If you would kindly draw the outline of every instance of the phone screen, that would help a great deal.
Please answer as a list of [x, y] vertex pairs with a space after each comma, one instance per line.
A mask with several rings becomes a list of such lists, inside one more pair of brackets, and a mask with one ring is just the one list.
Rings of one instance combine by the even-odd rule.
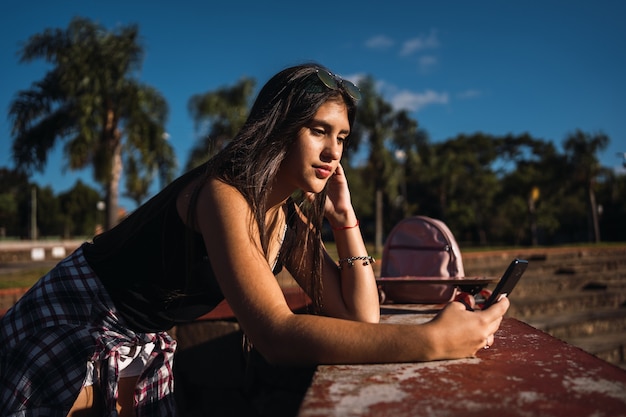
[[526, 260], [518, 259], [514, 259], [509, 266], [495, 288], [491, 295], [484, 304], [482, 308], [484, 310], [499, 300], [500, 296], [503, 295], [509, 296], [528, 266], [528, 262]]

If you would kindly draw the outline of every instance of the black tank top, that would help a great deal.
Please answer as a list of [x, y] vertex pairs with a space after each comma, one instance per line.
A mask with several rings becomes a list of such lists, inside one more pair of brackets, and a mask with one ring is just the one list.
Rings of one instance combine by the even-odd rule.
[[[112, 229], [94, 238], [93, 243], [88, 243], [83, 246], [85, 257], [109, 293], [117, 309], [131, 329], [141, 332], [155, 332], [167, 330], [177, 324], [191, 321], [215, 308], [224, 298], [211, 266], [201, 234], [189, 229], [179, 216], [176, 206], [176, 199], [182, 188], [203, 172], [199, 168], [184, 175], [143, 205]], [[274, 272], [281, 270], [279, 266]]]

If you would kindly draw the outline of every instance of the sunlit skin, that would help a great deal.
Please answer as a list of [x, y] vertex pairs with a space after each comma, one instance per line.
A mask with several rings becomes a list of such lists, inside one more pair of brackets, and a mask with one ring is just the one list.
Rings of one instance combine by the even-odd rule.
[[[326, 254], [322, 267], [323, 297], [322, 315], [293, 314], [270, 267], [280, 248], [280, 239], [286, 220], [284, 203], [295, 190], [302, 190], [310, 195], [321, 192], [328, 184], [324, 215], [332, 226], [341, 229], [333, 232], [339, 259], [367, 254], [351, 201], [348, 185], [340, 160], [350, 128], [345, 104], [340, 101], [328, 101], [320, 107], [312, 121], [302, 128], [281, 166], [267, 200], [266, 225], [270, 240], [267, 255], [263, 252], [253, 214], [248, 203], [237, 189], [216, 179], [210, 179], [203, 184], [197, 203], [198, 221], [191, 226], [202, 234], [216, 278], [243, 331], [268, 362], [286, 365], [411, 362], [419, 361], [471, 357], [487, 343], [491, 344], [509, 303], [506, 298], [484, 311], [468, 311], [461, 302], [452, 302], [431, 322], [421, 325], [379, 324], [380, 312], [376, 282], [372, 266], [357, 263], [354, 267], [338, 269], [334, 260]], [[179, 194], [177, 206], [183, 220], [188, 208], [190, 192], [196, 184], [192, 183]], [[299, 271], [287, 259], [285, 267], [305, 289], [306, 271]], [[305, 220], [297, 217], [294, 228], [298, 234], [307, 226]], [[301, 253], [307, 265], [311, 262], [311, 253]]]
[[[249, 227], [252, 214], [246, 202], [237, 190], [214, 179], [204, 187], [198, 203], [198, 212], [207, 214], [199, 219], [199, 229], [207, 238], [205, 242], [219, 283], [240, 324], [255, 346], [270, 362], [289, 364], [399, 362], [473, 356], [477, 350], [482, 348], [487, 340], [491, 342], [509, 302], [505, 300], [487, 311], [468, 312], [462, 303], [452, 303], [434, 320], [426, 325], [410, 327], [377, 323], [379, 319], [378, 297], [373, 269], [361, 265], [339, 271], [328, 256], [323, 268], [324, 314], [347, 320], [311, 315], [296, 315], [291, 312], [268, 265], [278, 251], [277, 238], [271, 241], [268, 260], [259, 248], [261, 243], [250, 243]], [[268, 200], [268, 217], [279, 217], [269, 234], [277, 235], [284, 225], [282, 204], [295, 188], [318, 193], [329, 180], [325, 217], [334, 227], [355, 226], [357, 218], [351, 203], [348, 185], [339, 162], [344, 135], [348, 133], [347, 113], [342, 103], [328, 102], [320, 107], [311, 125], [305, 126], [281, 169]], [[339, 258], [367, 254], [359, 227], [334, 232]], [[294, 278], [303, 284], [303, 278], [296, 273]], [[334, 169], [334, 175], [325, 175]]]
[[320, 107], [313, 120], [300, 130], [298, 138], [290, 150], [277, 176], [272, 194], [268, 198], [268, 206], [275, 206], [280, 205], [297, 189], [313, 193], [321, 192], [338, 167], [343, 151], [344, 143], [350, 132], [350, 128], [347, 117], [347, 110], [343, 102], [329, 101]]
[[[94, 386], [83, 387], [72, 408], [68, 414], [68, 417], [94, 417], [101, 416], [104, 410], [104, 406], [99, 389], [94, 389]], [[137, 377], [129, 377], [127, 378], [120, 378], [118, 385], [118, 399], [116, 407], [119, 417], [130, 417], [135, 416], [133, 405], [134, 390]]]

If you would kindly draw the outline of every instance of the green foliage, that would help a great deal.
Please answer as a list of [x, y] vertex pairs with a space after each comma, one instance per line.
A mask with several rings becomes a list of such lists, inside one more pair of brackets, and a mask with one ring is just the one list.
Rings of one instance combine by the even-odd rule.
[[358, 207], [359, 216], [363, 218], [373, 218], [375, 214], [374, 207], [374, 188], [372, 183], [365, 180], [365, 175], [363, 174], [366, 168], [360, 167], [354, 167], [347, 163], [344, 168], [350, 187], [353, 206]]
[[11, 221], [17, 217], [17, 213], [18, 205], [14, 195], [7, 193], [0, 193], [0, 237], [3, 237], [12, 232], [7, 228]]
[[[352, 201], [359, 216], [364, 235], [378, 247], [377, 223], [386, 235], [403, 217], [421, 214], [444, 220], [464, 244], [478, 246], [557, 244], [589, 240], [592, 218], [588, 192], [598, 189], [598, 202], [604, 207], [601, 219], [602, 233], [614, 240], [626, 240], [626, 235], [615, 230], [626, 230], [624, 200], [624, 176], [619, 177], [600, 169], [596, 155], [608, 142], [608, 137], [601, 133], [590, 135], [576, 130], [564, 140], [565, 154], [559, 154], [552, 143], [534, 138], [528, 134], [495, 136], [480, 132], [431, 143], [427, 133], [404, 110], [396, 110], [377, 93], [374, 79], [366, 76], [359, 85], [362, 95], [356, 122], [344, 155], [343, 165], [351, 188]], [[224, 87], [214, 92], [193, 96], [189, 103], [190, 112], [202, 132], [200, 141], [193, 151], [188, 168], [200, 163], [234, 136], [245, 114], [244, 108], [252, 86], [245, 80], [231, 88]], [[382, 210], [377, 212], [376, 193], [382, 193]], [[605, 221], [615, 221], [621, 228], [607, 228]]]
[[97, 223], [102, 223], [103, 218], [97, 219], [97, 202], [102, 199], [97, 191], [79, 181], [68, 191], [55, 195], [51, 187], [42, 188], [34, 184], [30, 184], [23, 173], [5, 168], [0, 168], [0, 237], [30, 237], [32, 205], [36, 203], [36, 217], [38, 237], [60, 237], [68, 239], [79, 236], [92, 236]]
[[0, 236], [25, 236], [27, 232], [27, 219], [22, 218], [22, 213], [25, 209], [28, 210], [29, 206], [25, 207], [30, 197], [30, 186], [26, 175], [22, 172], [5, 168], [0, 168]]
[[189, 101], [188, 108], [191, 115], [200, 134], [201, 140], [192, 148], [186, 168], [188, 170], [200, 165], [225, 146], [236, 134], [243, 125], [248, 114], [248, 110], [255, 84], [255, 80], [244, 78], [232, 87], [222, 87], [216, 91], [192, 96]]
[[61, 210], [59, 199], [54, 195], [54, 191], [48, 186], [43, 188], [36, 187], [37, 215], [37, 220], [38, 236], [61, 236], [63, 231], [63, 216]]
[[[496, 136], [481, 132], [431, 141], [427, 134], [405, 110], [396, 110], [378, 94], [372, 77], [365, 77], [359, 84], [362, 95], [356, 122], [342, 162], [351, 187], [352, 199], [366, 237], [379, 252], [381, 239], [404, 217], [421, 214], [444, 220], [462, 244], [486, 247], [496, 245], [546, 245], [599, 240], [626, 241], [626, 177], [601, 167], [596, 154], [608, 145], [610, 139], [602, 132], [590, 133], [574, 130], [563, 142], [564, 154], [559, 154], [552, 143], [526, 134]], [[44, 169], [49, 150], [62, 139], [68, 168], [73, 169], [92, 165], [95, 179], [103, 186], [109, 212], [116, 208], [119, 173], [124, 165], [125, 194], [139, 204], [147, 198], [152, 183], [158, 178], [162, 187], [173, 179], [177, 161], [164, 129], [168, 111], [166, 102], [156, 90], [139, 82], [136, 77], [144, 56], [136, 25], [109, 31], [85, 19], [77, 18], [65, 29], [48, 29], [31, 37], [20, 52], [23, 63], [42, 58], [53, 65], [43, 78], [17, 94], [9, 109], [13, 139], [13, 158], [19, 170], [0, 169], [0, 231], [13, 236], [29, 236], [32, 189], [24, 172]], [[256, 81], [244, 78], [234, 85], [192, 96], [187, 104], [200, 138], [190, 153], [186, 169], [199, 165], [230, 141], [245, 122]], [[72, 190], [55, 197], [49, 188], [37, 189], [39, 233], [64, 236], [91, 235], [99, 220], [96, 205], [102, 196], [79, 181]], [[382, 207], [377, 206], [376, 195], [382, 195]]]
[[62, 223], [63, 225], [62, 236], [67, 239], [79, 236], [92, 236], [94, 233], [98, 224], [102, 224], [103, 219], [99, 218], [99, 213], [97, 207], [99, 201], [101, 201], [101, 197], [97, 191], [84, 184], [82, 181], [78, 180], [72, 189], [59, 195], [59, 202], [62, 212]]
[[[133, 162], [136, 175], [142, 175], [145, 180], [151, 182], [153, 173], [158, 171], [163, 183], [173, 178], [176, 165], [172, 148], [166, 141], [164, 126], [168, 111], [166, 102], [155, 89], [141, 84], [135, 79], [143, 59], [143, 48], [139, 42], [139, 32], [136, 25], [120, 27], [111, 32], [85, 18], [74, 18], [66, 29], [46, 29], [28, 40], [20, 52], [21, 62], [42, 59], [50, 63], [51, 67], [42, 80], [33, 83], [29, 90], [20, 91], [10, 106], [9, 115], [12, 122], [13, 158], [18, 168], [26, 171], [44, 169], [49, 152], [58, 140], [63, 140], [67, 166], [71, 169], [79, 169], [89, 165], [93, 167], [94, 179], [102, 185], [106, 192], [107, 206], [107, 227], [117, 223], [117, 205], [120, 179], [125, 153]], [[126, 185], [135, 186], [134, 177]], [[131, 192], [135, 195], [139, 192], [135, 187]]]

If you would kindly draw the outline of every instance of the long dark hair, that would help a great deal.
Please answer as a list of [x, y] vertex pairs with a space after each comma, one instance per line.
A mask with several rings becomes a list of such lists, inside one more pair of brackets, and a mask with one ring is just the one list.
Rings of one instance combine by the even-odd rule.
[[[318, 71], [330, 71], [317, 63], [310, 63], [286, 68], [272, 77], [261, 89], [251, 109], [247, 120], [234, 139], [222, 150], [207, 162], [206, 178], [217, 178], [238, 189], [250, 205], [259, 231], [263, 251], [267, 256], [269, 237], [265, 229], [266, 197], [270, 193], [277, 173], [291, 146], [295, 141], [301, 128], [313, 119], [321, 105], [330, 100], [339, 100], [344, 102], [347, 108], [349, 123], [352, 128], [356, 114], [356, 102], [348, 93], [340, 82], [335, 89], [328, 88], [317, 76]], [[322, 249], [321, 231], [323, 220], [326, 188], [311, 203], [301, 197], [297, 202], [307, 219], [308, 224], [305, 239], [288, 239], [285, 243], [305, 242], [304, 250], [313, 250], [314, 265], [304, 268], [300, 264], [299, 271], [310, 271], [308, 290], [316, 308], [321, 307], [321, 271]], [[288, 254], [294, 247], [282, 247], [281, 253]], [[191, 200], [190, 208], [196, 208], [195, 201]], [[200, 213], [191, 213], [194, 218]]]

